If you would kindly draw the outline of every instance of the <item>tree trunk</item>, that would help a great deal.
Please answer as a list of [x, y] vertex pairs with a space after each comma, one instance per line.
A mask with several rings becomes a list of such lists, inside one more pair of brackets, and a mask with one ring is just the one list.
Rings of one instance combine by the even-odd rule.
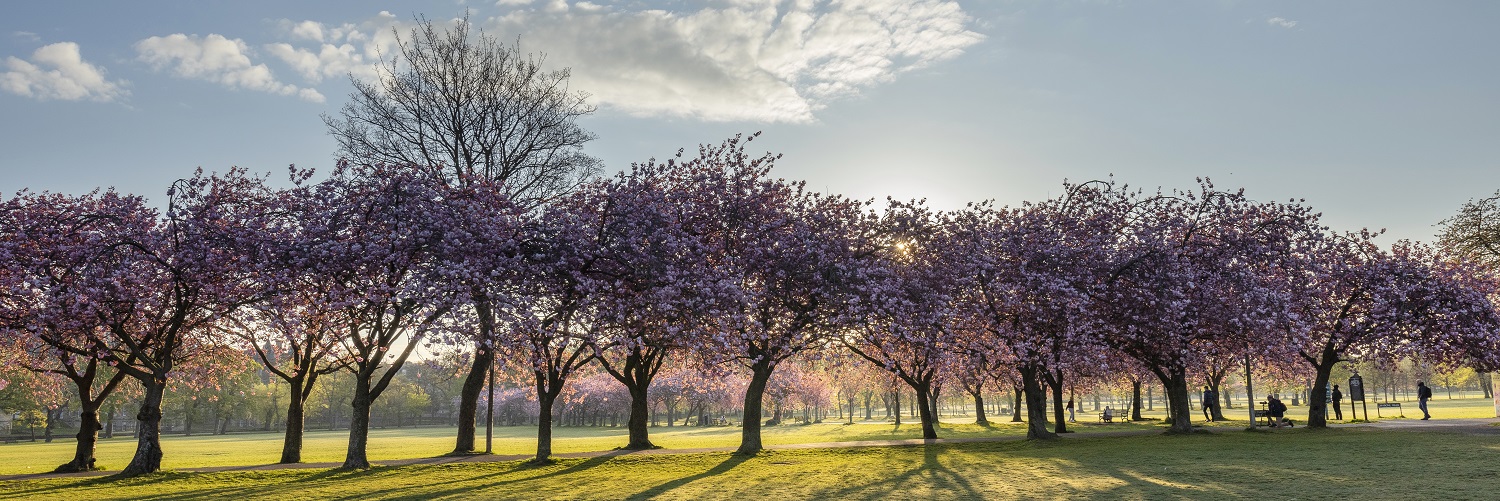
[[1132, 378], [1132, 385], [1133, 394], [1132, 401], [1132, 407], [1130, 419], [1133, 421], [1140, 421], [1144, 419], [1141, 413], [1142, 399], [1142, 389], [1143, 383], [1140, 378]]
[[477, 405], [486, 383], [488, 374], [493, 358], [485, 348], [480, 341], [476, 341], [475, 356], [469, 372], [465, 379], [461, 388], [458, 412], [458, 427], [455, 447], [451, 454], [470, 454], [475, 452], [477, 423]]
[[114, 430], [114, 417], [116, 409], [114, 405], [111, 405], [106, 408], [105, 417], [103, 424], [103, 433], [102, 437], [106, 439], [113, 438]]
[[1027, 439], [1055, 439], [1059, 436], [1047, 429], [1046, 404], [1046, 394], [1040, 386], [1041, 369], [1034, 364], [1023, 364], [1020, 368], [1021, 375], [1023, 382], [1023, 391], [1027, 412], [1027, 420], [1028, 424]]
[[350, 429], [346, 459], [340, 468], [344, 469], [367, 469], [371, 467], [366, 455], [373, 400], [370, 384], [367, 377], [362, 374], [357, 374], [355, 378], [355, 389], [351, 404], [351, 418]]
[[300, 381], [292, 385], [292, 394], [288, 405], [282, 455], [279, 463], [286, 464], [300, 463], [305, 419], [305, 403], [302, 393], [297, 387], [301, 386]]
[[913, 385], [916, 391], [922, 430], [923, 435], [923, 439], [934, 439], [938, 438], [934, 424], [936, 417], [931, 405], [923, 402], [930, 402], [931, 398], [930, 389], [930, 384], [925, 384], [918, 385]]
[[892, 404], [894, 407], [894, 411], [892, 414], [894, 417], [894, 425], [899, 427], [902, 423], [901, 418], [902, 410], [899, 390], [891, 392], [892, 398]]
[[537, 448], [535, 456], [531, 461], [532, 464], [547, 464], [551, 462], [553, 407], [557, 396], [561, 391], [556, 390], [552, 392], [538, 391], [538, 402], [539, 406], [537, 434]]
[[932, 384], [928, 398], [926, 399], [929, 403], [934, 424], [939, 423], [941, 414], [940, 409], [940, 399], [941, 385], [936, 384]]
[[865, 409], [864, 418], [867, 421], [872, 420], [872, 401], [874, 394], [873, 392], [867, 392], [864, 396], [864, 411]]
[[1327, 403], [1326, 388], [1331, 377], [1331, 372], [1337, 360], [1334, 356], [1325, 356], [1324, 360], [1316, 368], [1314, 387], [1310, 390], [1308, 418], [1307, 423], [1307, 428], [1319, 429], [1327, 427]]
[[1491, 373], [1479, 373], [1478, 376], [1481, 388], [1484, 393], [1484, 398], [1489, 399], [1494, 399], [1493, 386], [1493, 381]]
[[1054, 416], [1056, 423], [1054, 432], [1059, 434], [1071, 432], [1067, 428], [1065, 403], [1063, 399], [1065, 391], [1064, 377], [1060, 370], [1055, 373], [1049, 373], [1048, 377], [1053, 379], [1050, 384], [1053, 402]]
[[629, 436], [629, 441], [624, 449], [631, 450], [658, 449], [649, 439], [649, 429], [648, 382], [644, 384], [638, 379], [635, 385], [631, 385], [628, 389], [631, 396], [630, 414], [627, 424]]
[[977, 386], [971, 394], [974, 398], [976, 413], [976, 424], [981, 425], [988, 425], [989, 423], [986, 416], [984, 400], [982, 396], [982, 389]]
[[44, 443], [51, 443], [53, 440], [53, 432], [57, 423], [60, 419], [62, 414], [65, 410], [66, 406], [59, 406], [55, 408], [46, 410], [46, 423], [44, 427], [44, 436], [43, 434]]
[[1224, 377], [1225, 371], [1219, 371], [1216, 375], [1209, 380], [1210, 389], [1213, 391], [1216, 398], [1209, 402], [1210, 406], [1210, 413], [1214, 421], [1222, 421], [1226, 419], [1221, 408], [1219, 396], [1223, 395], [1221, 388]]
[[1019, 386], [1013, 388], [1014, 392], [1011, 422], [1022, 422], [1021, 412], [1023, 396], [1023, 388]]
[[97, 415], [98, 402], [91, 403], [84, 401], [81, 405], [79, 428], [75, 450], [75, 455], [72, 461], [59, 466], [54, 471], [59, 473], [89, 471], [95, 470], [95, 448], [102, 425]]
[[495, 321], [491, 303], [482, 288], [474, 288], [473, 301], [478, 318], [479, 336], [475, 341], [475, 355], [474, 360], [461, 388], [458, 412], [458, 429], [455, 446], [451, 454], [470, 454], [475, 452], [475, 437], [477, 426], [477, 405], [479, 398], [485, 387], [494, 360], [494, 356], [487, 345], [487, 341], [493, 342], [495, 338]]
[[1168, 420], [1170, 424], [1167, 433], [1192, 433], [1192, 414], [1188, 384], [1184, 368], [1168, 368], [1160, 371], [1155, 371], [1164, 386], [1168, 401]]
[[763, 448], [761, 437], [761, 422], [763, 394], [774, 368], [768, 361], [764, 360], [752, 365], [752, 375], [745, 394], [742, 427], [742, 443], [734, 454], [751, 455], [759, 453]]
[[131, 477], [155, 472], [160, 469], [163, 452], [160, 445], [160, 422], [162, 417], [161, 408], [166, 383], [165, 378], [157, 376], [141, 381], [144, 391], [140, 410], [136, 416], [138, 443], [136, 452], [130, 463], [118, 474], [123, 477]]
[[199, 400], [195, 398], [191, 402], [191, 404], [187, 407], [184, 426], [184, 436], [191, 436], [193, 432], [194, 423]]

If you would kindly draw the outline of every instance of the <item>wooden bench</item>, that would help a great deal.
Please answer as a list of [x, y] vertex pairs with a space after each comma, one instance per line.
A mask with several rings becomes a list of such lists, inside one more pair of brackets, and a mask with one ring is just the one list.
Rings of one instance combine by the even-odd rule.
[[1266, 421], [1266, 426], [1272, 426], [1272, 418], [1268, 409], [1253, 409], [1253, 419], [1257, 419], [1264, 418]]
[[1104, 423], [1113, 423], [1113, 420], [1119, 417], [1115, 412], [1107, 413], [1101, 412], [1097, 414], [1099, 422]]
[[13, 436], [4, 436], [3, 438], [3, 442], [7, 444], [13, 444], [18, 442], [18, 441], [17, 437]]
[[1382, 402], [1376, 404], [1377, 410], [1377, 417], [1382, 417], [1380, 410], [1387, 408], [1394, 408], [1398, 410], [1399, 417], [1404, 417], [1404, 411], [1400, 402]]

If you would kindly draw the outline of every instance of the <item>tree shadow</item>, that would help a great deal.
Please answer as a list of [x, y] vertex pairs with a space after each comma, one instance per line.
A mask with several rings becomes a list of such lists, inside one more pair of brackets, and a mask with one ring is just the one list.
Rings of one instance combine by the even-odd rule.
[[833, 492], [819, 495], [818, 497], [832, 499], [877, 499], [900, 495], [904, 489], [908, 488], [920, 477], [928, 477], [926, 483], [937, 489], [944, 491], [943, 498], [972, 499], [986, 499], [985, 495], [976, 489], [968, 479], [950, 469], [941, 462], [940, 455], [950, 446], [930, 443], [923, 446], [923, 461], [921, 466], [912, 468], [899, 475], [875, 482], [848, 486]]
[[658, 485], [639, 493], [629, 496], [628, 499], [653, 498], [675, 489], [699, 480], [723, 474], [756, 456], [749, 455], [730, 454], [723, 462], [701, 473], [677, 479]]
[[[552, 469], [557, 463], [543, 465], [535, 464], [525, 461], [518, 461], [509, 468], [500, 468], [492, 472], [470, 477], [470, 481], [483, 481], [483, 479], [526, 471], [545, 470], [533, 475], [490, 482], [479, 485], [469, 485], [443, 490], [428, 490], [433, 486], [427, 485], [416, 485], [370, 492], [351, 493], [348, 497], [338, 498], [351, 500], [366, 499], [374, 495], [425, 498], [440, 498], [450, 496], [472, 495], [472, 492], [530, 481], [579, 473], [604, 464], [617, 457], [629, 454], [636, 451], [617, 450], [598, 455], [560, 469]], [[453, 482], [461, 485], [465, 482]]]

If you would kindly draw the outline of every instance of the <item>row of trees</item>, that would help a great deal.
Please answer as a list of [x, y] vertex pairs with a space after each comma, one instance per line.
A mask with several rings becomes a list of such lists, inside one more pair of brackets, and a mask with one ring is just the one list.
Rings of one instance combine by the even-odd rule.
[[[758, 452], [763, 399], [773, 374], [788, 361], [821, 357], [840, 347], [887, 371], [916, 392], [925, 437], [936, 437], [931, 395], [940, 377], [955, 375], [973, 389], [1005, 380], [1022, 389], [1033, 439], [1065, 431], [1061, 404], [1071, 379], [1109, 373], [1153, 377], [1166, 389], [1172, 431], [1191, 430], [1190, 390], [1199, 373], [1215, 384], [1243, 361], [1313, 373], [1309, 426], [1324, 425], [1323, 390], [1336, 363], [1353, 358], [1370, 361], [1417, 355], [1432, 363], [1492, 368], [1497, 361], [1493, 276], [1472, 262], [1408, 241], [1383, 250], [1368, 232], [1333, 234], [1299, 203], [1260, 203], [1204, 182], [1193, 191], [1146, 193], [1107, 181], [1068, 185], [1057, 198], [1005, 209], [981, 203], [948, 214], [931, 211], [918, 202], [889, 202], [883, 210], [770, 176], [775, 157], [746, 154], [747, 137], [666, 161], [641, 163], [611, 178], [593, 181], [534, 211], [516, 205], [502, 184], [420, 166], [342, 164], [321, 182], [294, 168], [287, 189], [237, 170], [178, 181], [163, 215], [131, 196], [104, 191], [78, 196], [21, 193], [3, 206], [5, 342], [31, 366], [63, 375], [73, 382], [82, 416], [75, 469], [91, 461], [99, 404], [128, 376], [142, 387], [138, 452], [125, 474], [156, 470], [161, 456], [158, 428], [167, 384], [185, 379], [209, 386], [227, 375], [221, 354], [248, 349], [289, 388], [285, 461], [298, 461], [304, 406], [319, 377], [342, 370], [352, 376], [350, 442], [345, 467], [364, 467], [370, 410], [419, 347], [486, 358], [491, 349], [528, 377], [538, 405], [538, 461], [549, 458], [552, 409], [567, 384], [595, 366], [625, 386], [631, 402], [629, 448], [653, 447], [648, 438], [650, 388], [671, 354], [689, 354], [699, 367], [742, 367], [746, 375], [741, 453]], [[1049, 395], [1057, 416], [1045, 416]]]
[[[1380, 248], [1371, 232], [1333, 233], [1301, 202], [1262, 203], [1203, 181], [1192, 190], [1144, 192], [1110, 181], [1068, 184], [1056, 198], [1010, 207], [981, 203], [944, 214], [917, 202], [862, 203], [771, 176], [775, 155], [750, 155], [744, 137], [598, 179], [598, 162], [580, 149], [592, 136], [575, 123], [593, 109], [566, 85], [567, 71], [542, 71], [542, 59], [471, 33], [463, 20], [444, 30], [420, 21], [374, 83], [359, 82], [342, 114], [324, 119], [346, 158], [324, 179], [294, 167], [282, 187], [238, 169], [178, 180], [160, 212], [136, 196], [108, 191], [77, 195], [23, 192], [0, 205], [0, 337], [24, 365], [63, 376], [72, 384], [82, 416], [76, 457], [61, 470], [90, 469], [101, 403], [128, 378], [141, 386], [137, 453], [122, 475], [152, 472], [161, 466], [159, 429], [167, 386], [185, 381], [211, 387], [227, 368], [207, 361], [246, 349], [289, 388], [284, 462], [299, 462], [305, 407], [320, 379], [342, 371], [352, 380], [350, 439], [344, 467], [364, 469], [371, 410], [419, 349], [468, 356], [454, 453], [472, 453], [478, 401], [496, 358], [525, 375], [538, 406], [537, 462], [549, 459], [552, 410], [568, 384], [596, 368], [622, 384], [631, 398], [628, 448], [647, 448], [650, 391], [671, 356], [708, 371], [738, 367], [745, 378], [741, 453], [760, 451], [760, 415], [773, 375], [785, 364], [847, 350], [888, 372], [916, 392], [925, 437], [936, 437], [932, 394], [944, 374], [979, 396], [985, 386], [1021, 387], [1033, 439], [1064, 432], [1062, 394], [1074, 379], [1124, 373], [1137, 383], [1154, 377], [1167, 391], [1172, 431], [1190, 431], [1189, 380], [1202, 373], [1216, 386], [1241, 361], [1315, 373], [1309, 425], [1324, 426], [1321, 389], [1342, 359], [1389, 360], [1415, 354], [1438, 364], [1467, 364], [1486, 371], [1497, 364], [1493, 274], [1466, 257], [1407, 242]], [[1056, 428], [1048, 431], [1045, 400], [1051, 397]]]
[[[917, 416], [914, 391], [882, 369], [862, 361], [831, 364], [827, 361], [783, 367], [767, 386], [769, 422], [811, 423], [831, 419], [853, 423], [858, 420], [903, 421], [903, 415]], [[273, 379], [255, 360], [250, 350], [211, 363], [241, 366], [209, 387], [193, 387], [190, 380], [169, 384], [163, 407], [163, 434], [212, 434], [285, 431], [287, 384]], [[745, 380], [736, 374], [703, 373], [689, 367], [668, 366], [652, 385], [648, 401], [651, 427], [734, 425], [740, 420]], [[371, 425], [382, 428], [410, 426], [454, 426], [458, 420], [457, 406], [464, 365], [457, 359], [433, 357], [407, 366], [393, 379], [390, 390], [371, 407]], [[50, 442], [60, 433], [76, 433], [79, 417], [61, 378], [32, 373], [22, 367], [0, 367], [0, 373], [9, 384], [0, 389], [0, 411], [14, 418], [6, 432], [12, 437]], [[1430, 381], [1440, 397], [1476, 391], [1488, 400], [1492, 390], [1489, 377], [1466, 367], [1437, 372], [1416, 360], [1407, 360], [1389, 368], [1366, 364], [1358, 368], [1373, 399], [1412, 400], [1416, 380]], [[558, 426], [625, 426], [632, 402], [625, 388], [604, 372], [596, 370], [567, 385], [554, 412]], [[969, 418], [983, 425], [998, 412], [998, 419], [1022, 422], [1019, 392], [993, 383], [987, 392], [968, 386], [954, 374], [944, 373], [933, 383], [932, 407], [940, 416]], [[1106, 377], [1075, 377], [1067, 392], [1069, 400], [1077, 400], [1079, 410], [1098, 411], [1109, 404], [1126, 416], [1161, 406], [1159, 385], [1144, 381], [1145, 395], [1136, 395], [1134, 381]], [[315, 388], [304, 409], [307, 429], [347, 430], [353, 385], [347, 372], [333, 373]], [[507, 374], [494, 396], [494, 423], [503, 426], [535, 426], [537, 407], [531, 392], [514, 384], [523, 374]], [[101, 439], [134, 435], [133, 417], [122, 411], [139, 407], [140, 390], [127, 379], [101, 406]], [[1282, 394], [1294, 407], [1305, 401], [1312, 382], [1309, 374], [1298, 381], [1280, 381], [1263, 372], [1256, 380], [1265, 393]], [[1242, 408], [1246, 402], [1243, 383], [1232, 376], [1223, 383], [1222, 408]], [[1335, 382], [1348, 377], [1351, 366], [1335, 370]]]

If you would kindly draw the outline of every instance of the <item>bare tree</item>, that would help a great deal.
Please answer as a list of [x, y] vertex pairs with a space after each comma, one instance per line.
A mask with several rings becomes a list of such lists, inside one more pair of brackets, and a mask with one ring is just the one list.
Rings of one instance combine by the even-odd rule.
[[1484, 199], [1468, 201], [1461, 206], [1457, 214], [1441, 222], [1442, 230], [1438, 236], [1441, 246], [1491, 266], [1500, 266], [1500, 190], [1494, 195]]
[[[472, 26], [467, 17], [442, 26], [422, 17], [406, 37], [396, 32], [397, 53], [382, 59], [376, 79], [366, 81], [350, 76], [355, 91], [338, 116], [323, 115], [329, 132], [339, 143], [339, 155], [357, 162], [441, 166], [464, 186], [479, 180], [503, 190], [519, 206], [531, 211], [570, 191], [600, 171], [600, 160], [583, 153], [583, 145], [596, 137], [576, 122], [596, 109], [587, 103], [588, 94], [569, 89], [570, 69], [544, 70], [545, 55], [522, 53], [519, 42], [506, 45]], [[476, 354], [460, 398], [459, 432], [454, 453], [473, 452], [477, 403], [493, 358], [490, 349], [496, 327], [493, 322], [481, 322], [475, 340]], [[473, 298], [480, 318], [492, 318], [489, 284], [475, 283]]]
[[338, 116], [323, 115], [328, 131], [339, 143], [339, 155], [357, 162], [443, 166], [461, 181], [479, 178], [500, 182], [519, 206], [536, 207], [576, 186], [600, 171], [600, 161], [582, 152], [582, 145], [596, 137], [576, 123], [596, 109], [587, 103], [588, 94], [569, 90], [570, 69], [544, 70], [545, 54], [523, 54], [519, 44], [507, 45], [475, 29], [465, 17], [445, 27], [420, 17], [408, 36], [396, 35], [397, 54], [382, 60], [376, 80], [365, 81], [349, 75], [355, 90]]

